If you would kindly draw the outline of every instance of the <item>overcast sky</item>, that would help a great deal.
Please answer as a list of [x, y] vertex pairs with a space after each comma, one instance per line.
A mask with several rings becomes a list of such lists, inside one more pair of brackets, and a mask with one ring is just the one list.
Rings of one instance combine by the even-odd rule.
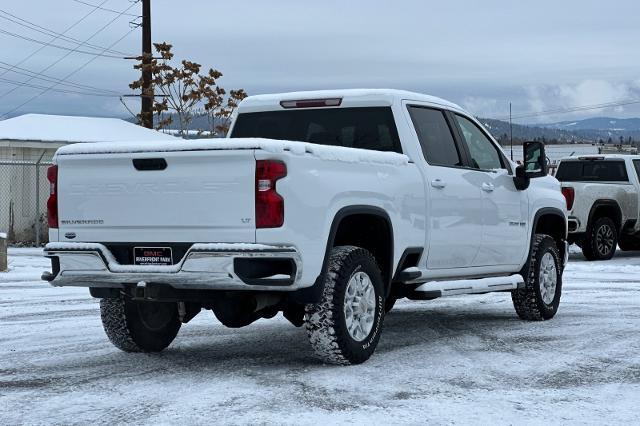
[[[152, 1], [153, 40], [172, 42], [177, 58], [186, 58], [223, 71], [222, 85], [228, 89], [243, 87], [251, 94], [310, 89], [364, 87], [386, 87], [412, 90], [447, 98], [486, 118], [508, 116], [508, 102], [512, 100], [515, 114], [640, 98], [640, 23], [640, 2], [636, 0], [538, 0], [534, 2], [495, 1], [463, 2], [404, 0], [321, 0], [236, 0], [223, 2], [212, 0]], [[32, 0], [20, 2], [2, 2], [0, 10], [61, 33], [93, 9], [72, 0]], [[59, 114], [123, 116], [127, 114], [117, 98], [91, 97], [51, 92], [31, 101], [14, 113], [39, 112]], [[68, 79], [73, 82], [128, 93], [127, 83], [137, 77], [130, 61], [99, 57]], [[93, 58], [76, 52], [61, 60], [68, 52], [48, 46], [19, 66], [38, 73], [57, 60], [61, 61], [43, 73], [61, 79]], [[1, 80], [24, 81], [27, 77], [0, 69], [0, 116], [43, 90], [21, 87], [7, 95], [15, 86]], [[0, 33], [1, 46], [0, 61], [14, 66], [42, 46]], [[640, 104], [622, 107], [525, 119], [521, 121], [559, 121], [598, 115], [621, 117], [640, 116]], [[110, 11], [97, 11], [65, 34], [84, 41], [117, 16]], [[129, 16], [122, 16], [90, 40], [95, 45], [108, 46], [129, 31]], [[44, 41], [51, 41], [51, 37], [0, 19], [0, 29]], [[113, 48], [134, 54], [140, 53], [140, 30], [136, 30]], [[132, 6], [128, 13], [139, 13], [141, 5], [125, 0], [108, 0], [103, 7], [121, 11]], [[33, 80], [28, 84], [48, 87], [53, 83]], [[138, 100], [128, 100], [132, 109], [140, 109]], [[97, 5], [105, 0], [82, 0]], [[55, 43], [75, 47], [58, 39]]]

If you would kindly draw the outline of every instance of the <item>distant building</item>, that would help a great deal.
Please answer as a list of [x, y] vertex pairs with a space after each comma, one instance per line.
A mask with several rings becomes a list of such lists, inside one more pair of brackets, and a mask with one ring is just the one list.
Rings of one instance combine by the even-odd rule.
[[152, 130], [119, 119], [29, 114], [14, 118], [0, 121], [0, 231], [8, 234], [10, 241], [35, 241], [39, 230], [40, 241], [46, 240], [46, 203], [49, 191], [49, 184], [46, 177], [46, 170], [58, 148], [65, 145], [82, 142], [141, 141], [175, 140], [175, 137]]
[[[599, 154], [598, 146], [594, 144], [551, 144], [545, 146], [546, 154], [550, 164], [550, 165], [556, 165], [561, 158], [572, 156]], [[514, 146], [513, 150], [514, 154], [514, 161], [522, 161], [522, 146]], [[510, 148], [503, 146], [503, 150], [508, 157], [510, 154]]]
[[604, 154], [617, 154], [638, 155], [638, 147], [631, 145], [620, 145], [622, 144], [613, 145], [603, 144], [599, 146], [599, 153]]

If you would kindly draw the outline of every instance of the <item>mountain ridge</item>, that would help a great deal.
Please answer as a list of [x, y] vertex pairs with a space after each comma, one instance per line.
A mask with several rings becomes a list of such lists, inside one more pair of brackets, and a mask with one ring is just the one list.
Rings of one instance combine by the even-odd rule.
[[[513, 133], [514, 141], [533, 140], [542, 140], [553, 143], [576, 143], [580, 142], [591, 143], [597, 142], [608, 143], [633, 143], [640, 140], [640, 118], [629, 118], [621, 119], [610, 117], [596, 117], [585, 119], [552, 123], [520, 124], [513, 124]], [[510, 132], [509, 125], [507, 121], [484, 118], [477, 118], [491, 132], [494, 137], [502, 142], [508, 141]]]
[[580, 120], [564, 121], [552, 123], [536, 124], [534, 125], [550, 128], [569, 130], [596, 130], [619, 131], [640, 131], [640, 118], [625, 118], [603, 117], [594, 117]]

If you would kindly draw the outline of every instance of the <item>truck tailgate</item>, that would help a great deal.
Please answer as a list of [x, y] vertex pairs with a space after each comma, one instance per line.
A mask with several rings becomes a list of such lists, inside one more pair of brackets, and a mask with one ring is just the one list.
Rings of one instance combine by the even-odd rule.
[[[255, 164], [254, 151], [250, 149], [214, 150], [126, 153], [66, 155], [57, 156], [58, 177], [59, 241], [119, 242], [255, 242]], [[186, 140], [184, 149], [190, 149]]]

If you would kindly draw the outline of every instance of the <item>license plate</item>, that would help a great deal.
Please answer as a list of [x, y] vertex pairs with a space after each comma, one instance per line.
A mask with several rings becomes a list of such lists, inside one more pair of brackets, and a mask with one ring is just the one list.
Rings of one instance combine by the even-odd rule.
[[134, 265], [173, 265], [172, 253], [172, 249], [169, 247], [134, 247]]

